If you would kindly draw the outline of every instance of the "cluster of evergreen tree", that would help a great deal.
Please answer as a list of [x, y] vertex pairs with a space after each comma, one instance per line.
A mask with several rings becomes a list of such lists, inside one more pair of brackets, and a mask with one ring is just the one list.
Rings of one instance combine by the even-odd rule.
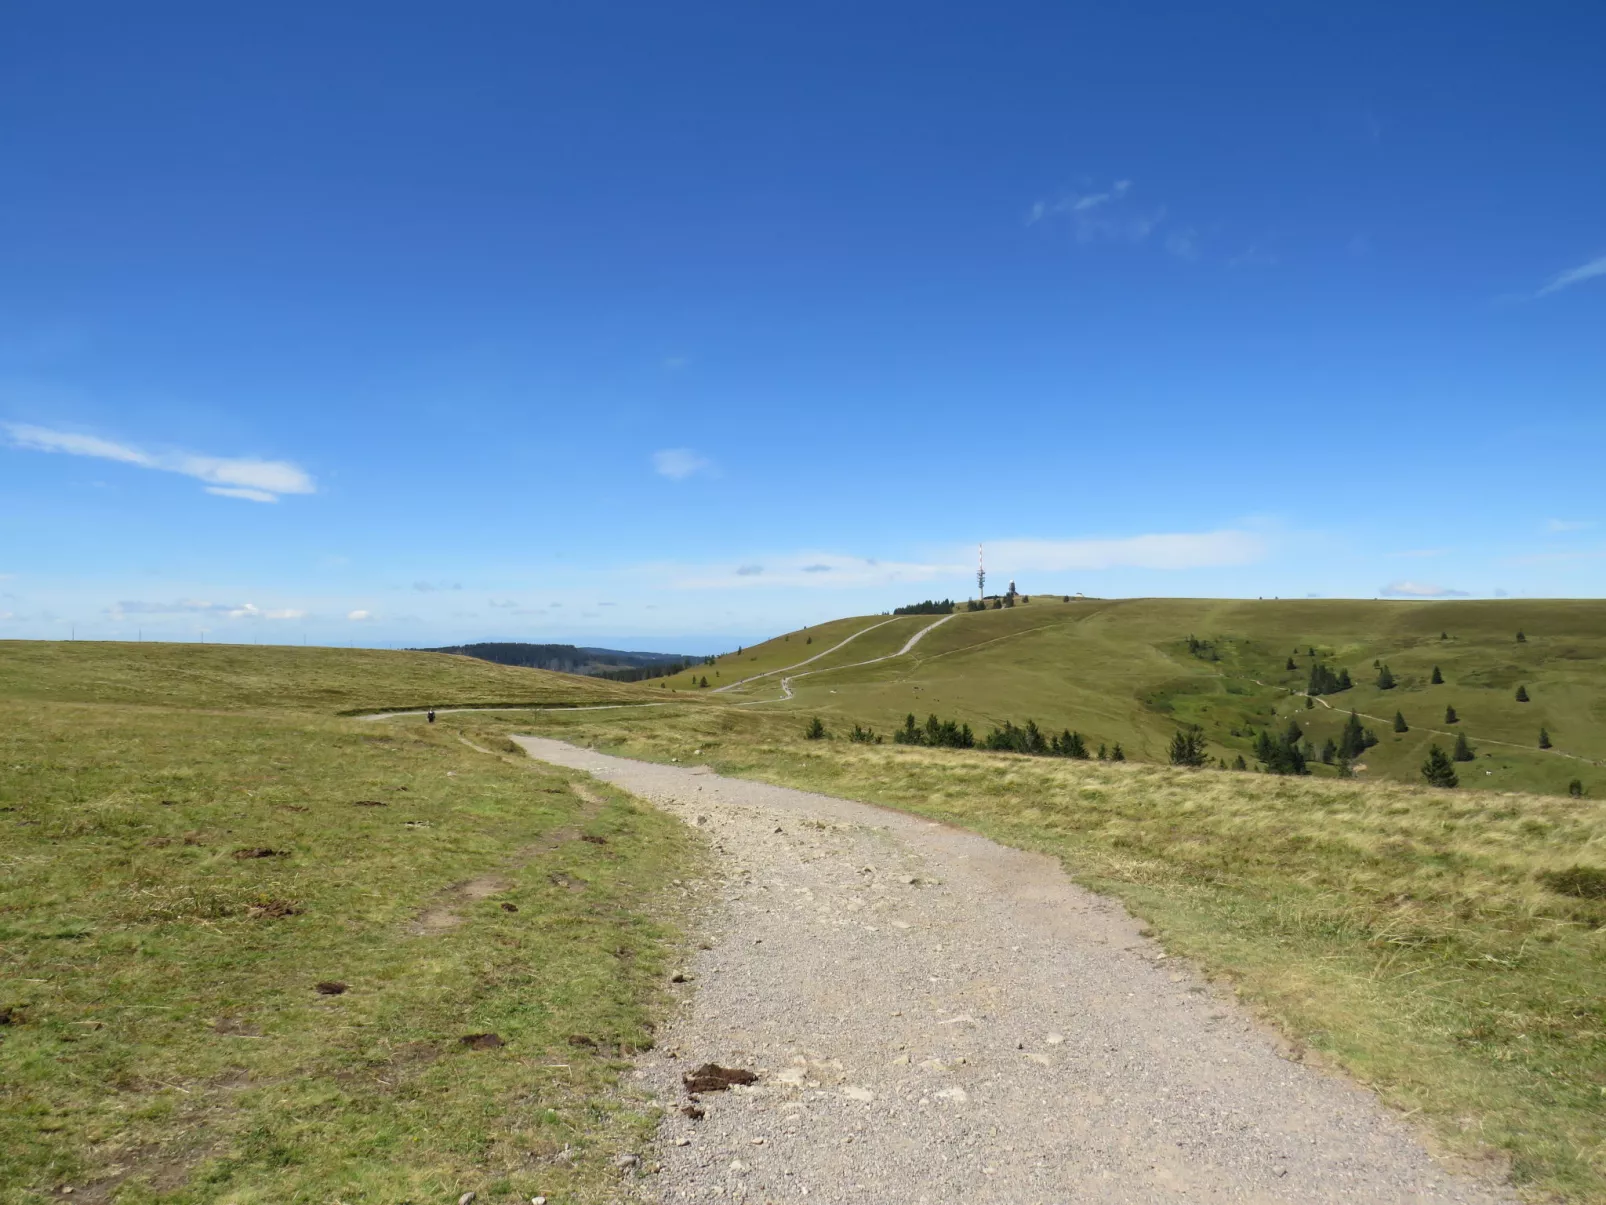
[[856, 723], [849, 735], [850, 741], [858, 743], [873, 744], [883, 744], [883, 737], [867, 727], [863, 727]]
[[[906, 716], [905, 724], [893, 733], [893, 743], [928, 747], [969, 749], [978, 747], [989, 751], [1012, 752], [1040, 756], [1054, 756], [1085, 760], [1091, 757], [1085, 738], [1079, 733], [1067, 729], [1057, 736], [1044, 733], [1034, 721], [1028, 720], [1023, 727], [1008, 721], [978, 740], [969, 725], [940, 719], [935, 714], [929, 715], [924, 725], [919, 725], [912, 713]], [[1126, 761], [1126, 756], [1121, 745], [1117, 742], [1113, 747], [1099, 746], [1099, 760]]]
[[918, 603], [896, 608], [891, 612], [894, 616], [917, 615], [933, 615], [952, 614], [955, 609], [955, 603], [951, 600], [945, 599], [940, 601], [928, 600]]
[[1367, 749], [1379, 743], [1375, 733], [1361, 725], [1356, 712], [1351, 711], [1339, 739], [1336, 750], [1337, 757], [1345, 761], [1352, 761]]
[[1171, 764], [1184, 766], [1199, 767], [1209, 764], [1203, 730], [1196, 725], [1191, 725], [1178, 731], [1174, 736], [1168, 748], [1168, 757]]
[[1335, 673], [1328, 665], [1316, 661], [1311, 668], [1306, 694], [1312, 696], [1332, 694], [1351, 688], [1353, 684], [1347, 668], [1342, 668]]
[[987, 608], [985, 600], [972, 599], [967, 602], [966, 607], [967, 611], [972, 612], [985, 611]]
[[1275, 736], [1268, 730], [1262, 730], [1257, 738], [1254, 751], [1256, 757], [1269, 773], [1285, 775], [1303, 775], [1308, 773], [1308, 757], [1303, 748], [1304, 735], [1297, 722], [1291, 720], [1288, 729], [1279, 737]]
[[672, 677], [692, 667], [689, 663], [675, 663], [659, 666], [630, 667], [618, 669], [607, 669], [596, 671], [592, 676], [612, 681], [631, 683], [665, 677]]
[[914, 715], [910, 712], [903, 727], [893, 733], [894, 743], [921, 746], [955, 748], [973, 748], [976, 744], [974, 735], [968, 724], [961, 725], [951, 720], [943, 721], [933, 714], [929, 716], [924, 726], [917, 725]]
[[1206, 640], [1200, 640], [1191, 634], [1187, 639], [1187, 643], [1190, 654], [1201, 659], [1219, 663], [1220, 657], [1214, 642]]
[[1450, 760], [1438, 745], [1434, 744], [1430, 748], [1429, 754], [1422, 767], [1423, 778], [1432, 786], [1444, 788], [1455, 788], [1458, 784], [1458, 777]]
[[[1090, 757], [1085, 740], [1079, 733], [1066, 730], [1056, 736], [1045, 735], [1034, 722], [1029, 719], [1024, 727], [1017, 727], [1007, 720], [1002, 727], [991, 730], [982, 741], [982, 747], [989, 750], [1021, 753], [1042, 756], [1053, 756], [1084, 760]], [[1116, 760], [1125, 760], [1123, 751]]]

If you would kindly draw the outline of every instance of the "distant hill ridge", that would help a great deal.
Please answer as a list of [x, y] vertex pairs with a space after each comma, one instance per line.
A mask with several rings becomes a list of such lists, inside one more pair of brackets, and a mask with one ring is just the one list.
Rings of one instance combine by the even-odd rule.
[[519, 642], [481, 642], [417, 650], [470, 657], [498, 664], [599, 677], [617, 681], [634, 681], [673, 675], [706, 659], [685, 654], [627, 651], [559, 644], [542, 644]]

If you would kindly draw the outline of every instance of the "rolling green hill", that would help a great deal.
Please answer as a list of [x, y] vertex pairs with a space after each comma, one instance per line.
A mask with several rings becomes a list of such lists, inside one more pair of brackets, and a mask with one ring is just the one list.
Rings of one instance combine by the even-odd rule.
[[[795, 699], [775, 705], [822, 715], [833, 728], [862, 723], [887, 733], [911, 713], [967, 722], [980, 733], [1006, 721], [1080, 731], [1092, 745], [1120, 743], [1137, 760], [1161, 761], [1179, 725], [1202, 726], [1212, 759], [1253, 761], [1254, 736], [1264, 727], [1281, 733], [1296, 718], [1315, 750], [1338, 733], [1352, 708], [1380, 740], [1355, 765], [1357, 776], [1415, 781], [1430, 744], [1450, 750], [1457, 734], [1465, 734], [1476, 756], [1459, 767], [1462, 786], [1559, 793], [1579, 778], [1587, 790], [1606, 791], [1606, 602], [1586, 601], [1078, 600], [1038, 597], [1015, 608], [960, 614], [930, 634], [907, 656], [857, 668], [850, 664], [892, 651], [933, 617], [903, 617], [811, 665], [793, 683]], [[797, 650], [802, 634], [793, 633], [743, 653], [742, 669], [780, 668]], [[1305, 692], [1313, 663], [1348, 671], [1356, 685], [1307, 706]], [[720, 695], [734, 702], [777, 697], [779, 674]], [[869, 615], [816, 628], [845, 634], [883, 621]], [[1388, 665], [1398, 685], [1379, 690], [1376, 662]], [[1393, 732], [1394, 713], [1404, 716], [1409, 732]], [[1446, 707], [1454, 707], [1459, 722], [1445, 723]], [[1539, 749], [1541, 727], [1554, 747]], [[1316, 764], [1313, 773], [1335, 774], [1335, 768]], [[1437, 665], [1444, 683], [1429, 682]], [[1515, 700], [1520, 685], [1530, 701]]]
[[670, 960], [676, 957], [679, 882], [700, 864], [698, 842], [673, 818], [578, 776], [503, 753], [417, 716], [380, 724], [335, 713], [437, 703], [614, 703], [646, 696], [645, 689], [437, 654], [176, 644], [0, 642], [0, 1201], [452, 1201], [471, 1189], [487, 1200], [614, 1201], [618, 1152], [642, 1142], [654, 1119], [618, 1082], [621, 1055], [651, 1043]]

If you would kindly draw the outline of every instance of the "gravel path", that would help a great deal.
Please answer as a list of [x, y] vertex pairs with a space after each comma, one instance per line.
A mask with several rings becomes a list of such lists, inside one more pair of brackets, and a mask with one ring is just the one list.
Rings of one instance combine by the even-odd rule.
[[[546, 739], [516, 737], [533, 756], [606, 779], [702, 827], [725, 860], [714, 935], [687, 969], [687, 1008], [637, 1071], [648, 1091], [667, 1106], [655, 1173], [642, 1183], [664, 1203], [705, 1200], [862, 1202], [866, 1205], [1067, 1205], [1088, 1202], [1511, 1202], [1508, 1191], [1449, 1172], [1428, 1154], [1406, 1124], [1360, 1088], [1282, 1057], [1276, 1040], [1148, 939], [1119, 904], [1076, 887], [1052, 861], [900, 813], [810, 793], [607, 756]], [[685, 1117], [681, 1072], [708, 1061], [758, 1072], [757, 1085], [702, 1095], [703, 1120]]]

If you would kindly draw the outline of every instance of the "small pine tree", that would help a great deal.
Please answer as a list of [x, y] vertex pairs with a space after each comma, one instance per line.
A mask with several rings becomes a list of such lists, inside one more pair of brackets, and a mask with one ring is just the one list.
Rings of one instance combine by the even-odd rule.
[[1126, 756], [1120, 743], [1115, 743], [1112, 748], [1110, 755], [1110, 760], [1114, 762], [1125, 762]]
[[1302, 742], [1304, 734], [1297, 720], [1291, 719], [1285, 733], [1285, 743], [1292, 745], [1297, 745]]
[[698, 684], [699, 688], [707, 688], [709, 684], [707, 677], [706, 676], [702, 676]]
[[1307, 710], [1311, 710], [1315, 708], [1315, 701], [1313, 697], [1309, 695], [1305, 695], [1305, 706]]
[[1446, 632], [1441, 631], [1440, 641], [1448, 641], [1448, 636]]
[[1244, 757], [1240, 754], [1234, 760], [1232, 767], [1234, 770], [1241, 771], [1247, 770], [1247, 765]]
[[1440, 667], [1436, 665], [1433, 667], [1430, 680], [1431, 684], [1443, 684], [1444, 681]]
[[1337, 755], [1337, 746], [1334, 740], [1330, 737], [1325, 741], [1320, 754], [1320, 759], [1322, 763], [1330, 765], [1334, 763]]
[[1526, 703], [1530, 701], [1528, 694], [1524, 685], [1519, 685], [1516, 692], [1515, 697], [1516, 701], [1520, 703]]
[[1522, 630], [1518, 630], [1516, 634], [1516, 642], [1521, 643], [1526, 643], [1526, 636]]
[[1469, 762], [1474, 760], [1474, 754], [1464, 734], [1458, 732], [1453, 754], [1453, 759], [1458, 762]]
[[820, 718], [816, 716], [811, 719], [804, 736], [809, 740], [822, 740], [826, 738], [827, 732]]
[[1569, 795], [1573, 797], [1581, 797], [1583, 794], [1583, 785], [1581, 780], [1576, 778], [1570, 781], [1568, 788]]
[[1208, 764], [1203, 733], [1196, 725], [1178, 731], [1172, 739], [1168, 751], [1170, 763], [1174, 765], [1196, 767]]
[[1552, 742], [1547, 730], [1542, 726], [1539, 733], [1538, 747], [1543, 750], [1552, 748]]
[[1446, 705], [1445, 716], [1444, 722], [1447, 724], [1454, 724], [1458, 722], [1458, 716], [1454, 706]]
[[1297, 668], [1296, 664], [1291, 656], [1287, 659], [1285, 668], [1289, 671], [1295, 671]]
[[1405, 733], [1409, 731], [1408, 726], [1402, 713], [1397, 711], [1393, 721], [1393, 730], [1397, 733]]
[[1386, 690], [1393, 689], [1397, 682], [1386, 664], [1381, 667], [1376, 684], [1380, 690]]
[[1458, 778], [1451, 762], [1438, 745], [1434, 744], [1431, 748], [1421, 770], [1423, 776], [1430, 786], [1444, 788], [1455, 788], [1458, 784]]
[[1340, 757], [1336, 763], [1337, 777], [1346, 779], [1355, 777], [1351, 759], [1344, 757]]
[[1338, 682], [1338, 690], [1350, 689], [1353, 684], [1348, 668], [1344, 668], [1339, 671]]

